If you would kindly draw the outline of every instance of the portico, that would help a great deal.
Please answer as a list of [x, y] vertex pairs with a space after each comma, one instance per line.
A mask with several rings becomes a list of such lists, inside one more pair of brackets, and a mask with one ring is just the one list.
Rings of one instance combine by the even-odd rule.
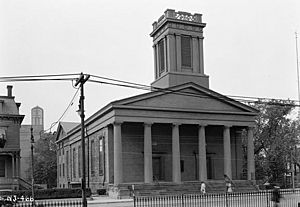
[[1, 167], [3, 167], [3, 169], [1, 169], [1, 173], [0, 177], [4, 177], [11, 178], [19, 177], [20, 165], [20, 152], [18, 151], [11, 151], [7, 152], [3, 151], [1, 152], [0, 153], [0, 157]]
[[[249, 151], [253, 148], [253, 136], [252, 127], [245, 126], [225, 125], [214, 125], [194, 123], [195, 124], [171, 123], [158, 123], [154, 122], [132, 123], [128, 122], [114, 123], [114, 140], [120, 140], [115, 142], [114, 146], [118, 153], [114, 151], [114, 155], [118, 154], [114, 159], [114, 172], [119, 172], [114, 174], [114, 184], [134, 182], [154, 183], [153, 179], [159, 179], [152, 174], [158, 166], [152, 162], [155, 157], [160, 157], [161, 172], [160, 181], [179, 183], [185, 181], [205, 181], [208, 179], [207, 158], [207, 148], [209, 149], [210, 163], [213, 154], [213, 159], [214, 163], [210, 165], [209, 174], [209, 179], [223, 179], [223, 174], [227, 175], [231, 178], [240, 180], [243, 179], [253, 180], [254, 172], [254, 166], [251, 161], [253, 152]], [[246, 132], [247, 156], [248, 160], [247, 177], [243, 177], [242, 173], [242, 161], [238, 159], [234, 156], [241, 153], [238, 149], [242, 149], [242, 136], [232, 138], [230, 134], [235, 134], [236, 129], [237, 130]], [[127, 131], [128, 126], [138, 132], [130, 135], [136, 137], [142, 144], [122, 142], [122, 130]], [[205, 141], [215, 134], [211, 132], [217, 128], [222, 132], [223, 136], [217, 138], [222, 140], [222, 147], [213, 145], [219, 145], [219, 142], [209, 141]], [[145, 172], [139, 176], [135, 175], [135, 180], [131, 180], [128, 175], [123, 176], [123, 167], [129, 167], [131, 171]], [[119, 151], [124, 146], [128, 145], [134, 146], [134, 150], [129, 150], [135, 157], [135, 159], [129, 159], [128, 151]], [[169, 136], [165, 134], [152, 134], [160, 130], [164, 130], [168, 127]], [[188, 161], [195, 158], [191, 155], [196, 151], [196, 163]], [[193, 130], [188, 138], [185, 134], [191, 129]], [[164, 137], [163, 141], [159, 141], [157, 137]], [[223, 163], [223, 166], [215, 167], [219, 163]], [[184, 175], [189, 170], [190, 176]], [[129, 136], [126, 132], [123, 137]], [[223, 160], [218, 159], [223, 155]], [[231, 144], [234, 140], [235, 144]], [[234, 168], [234, 173], [231, 172]], [[143, 163], [141, 165], [136, 163]], [[122, 159], [124, 156], [125, 160]]]

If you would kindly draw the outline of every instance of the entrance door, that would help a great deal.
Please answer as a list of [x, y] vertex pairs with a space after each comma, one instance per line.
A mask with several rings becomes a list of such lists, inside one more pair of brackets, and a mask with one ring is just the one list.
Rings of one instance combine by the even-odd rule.
[[163, 179], [162, 172], [162, 158], [160, 157], [153, 157], [152, 161], [153, 169], [153, 180], [155, 181], [159, 181]]
[[207, 179], [214, 179], [213, 174], [213, 170], [212, 168], [213, 164], [212, 166], [212, 161], [211, 157], [207, 157]]

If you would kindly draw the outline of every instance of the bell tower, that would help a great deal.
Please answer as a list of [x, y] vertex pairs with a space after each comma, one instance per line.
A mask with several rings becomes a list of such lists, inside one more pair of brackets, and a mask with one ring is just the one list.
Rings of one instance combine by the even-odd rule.
[[149, 35], [153, 38], [154, 60], [155, 81], [151, 85], [152, 87], [163, 88], [167, 88], [189, 82], [195, 83], [204, 87], [209, 88], [209, 77], [204, 74], [203, 41], [203, 28], [207, 25], [202, 22], [202, 14], [193, 14], [167, 9], [159, 19], [153, 23], [153, 32]]

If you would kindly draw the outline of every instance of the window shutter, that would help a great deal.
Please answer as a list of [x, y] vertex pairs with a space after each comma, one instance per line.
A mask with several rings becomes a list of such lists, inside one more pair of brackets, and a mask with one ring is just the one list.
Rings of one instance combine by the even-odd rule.
[[187, 67], [191, 67], [191, 38], [186, 36], [181, 36], [181, 56], [182, 66]]
[[164, 46], [164, 42], [162, 39], [161, 42], [160, 40], [158, 44], [159, 50], [159, 72], [161, 73], [163, 72], [165, 68], [164, 67], [165, 63], [164, 50], [165, 50]]

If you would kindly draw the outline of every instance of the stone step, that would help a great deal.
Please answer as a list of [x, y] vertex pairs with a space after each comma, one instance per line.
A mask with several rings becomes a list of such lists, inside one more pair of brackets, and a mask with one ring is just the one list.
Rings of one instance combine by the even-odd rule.
[[[200, 188], [201, 182], [187, 182], [179, 184], [173, 183], [165, 183], [143, 184], [134, 184], [135, 195], [144, 196], [168, 195], [177, 194], [187, 194], [200, 193]], [[206, 184], [206, 193], [224, 193], [226, 188], [224, 181], [207, 181]], [[253, 184], [249, 181], [233, 181], [233, 187], [235, 192], [244, 192], [255, 191], [257, 190]], [[121, 184], [114, 187], [114, 192], [118, 193], [118, 197], [130, 197], [132, 194], [132, 184]]]

